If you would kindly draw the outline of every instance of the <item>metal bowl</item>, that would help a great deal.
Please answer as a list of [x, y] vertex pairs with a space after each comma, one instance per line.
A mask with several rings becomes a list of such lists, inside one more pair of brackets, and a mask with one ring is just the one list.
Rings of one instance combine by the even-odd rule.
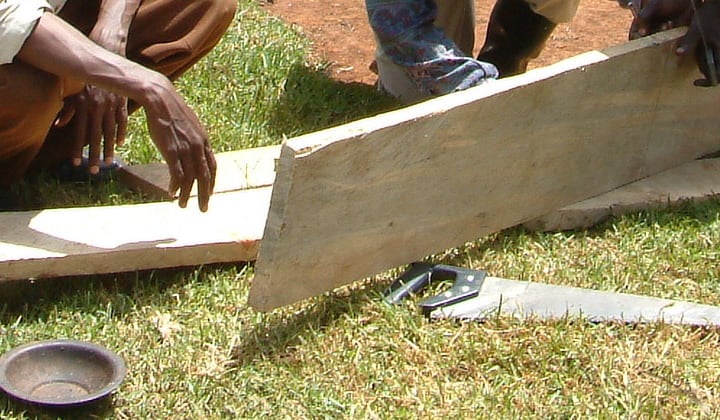
[[0, 388], [12, 397], [29, 403], [57, 407], [76, 406], [97, 401], [107, 396], [117, 389], [125, 377], [126, 369], [124, 362], [119, 356], [105, 348], [92, 343], [72, 340], [53, 340], [29, 343], [18, 347], [0, 357]]

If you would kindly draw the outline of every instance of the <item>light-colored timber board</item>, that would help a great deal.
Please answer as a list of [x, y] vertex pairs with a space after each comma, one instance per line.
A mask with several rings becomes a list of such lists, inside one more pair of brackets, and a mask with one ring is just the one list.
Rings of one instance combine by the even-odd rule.
[[[588, 228], [612, 216], [617, 216], [631, 212], [674, 205], [687, 200], [697, 201], [713, 197], [720, 193], [720, 158], [692, 161], [580, 202], [554, 210], [547, 214], [523, 224], [527, 229], [539, 231], [558, 231]], [[216, 192], [226, 192], [272, 185], [275, 176], [274, 165], [279, 155], [280, 146], [255, 148], [217, 154], [217, 179]], [[123, 168], [126, 172], [124, 180], [131, 186], [149, 195], [168, 197], [170, 193], [163, 186], [170, 182], [166, 164], [155, 163], [130, 166]], [[238, 168], [243, 168], [243, 176], [238, 176]]]
[[[696, 201], [712, 198], [720, 194], [720, 158], [694, 160], [591, 198], [553, 211], [539, 218], [523, 223], [527, 229], [539, 231], [558, 231], [589, 228], [612, 216], [617, 216], [637, 211], [670, 206], [689, 200]], [[271, 185], [274, 178], [274, 162], [279, 154], [280, 146], [255, 149], [249, 149], [218, 154], [218, 168], [217, 175], [223, 188], [216, 192], [233, 191]], [[157, 163], [131, 166], [124, 168], [136, 178], [130, 185], [148, 194], [157, 193], [166, 196], [170, 192], [161, 188], [169, 179], [166, 165]], [[246, 167], [248, 176], [238, 181], [237, 167]], [[253, 180], [257, 182], [249, 182], [245, 180]]]
[[[219, 153], [215, 155], [218, 169], [214, 191], [217, 193], [269, 186], [273, 185], [275, 174], [275, 161], [279, 156], [281, 146], [267, 146], [236, 151]], [[149, 196], [159, 200], [172, 198], [168, 189], [170, 178], [166, 163], [151, 163], [147, 164], [124, 166], [119, 172], [121, 182], [144, 193]], [[196, 195], [196, 187], [193, 187], [191, 194]]]
[[56, 209], [37, 211], [0, 213], [0, 281], [5, 280], [108, 273], [160, 268], [255, 260], [267, 216], [271, 187], [213, 195], [208, 212], [202, 214], [196, 207], [196, 202], [192, 199], [185, 210], [173, 202], [101, 207]]
[[412, 107], [289, 140], [282, 146], [268, 217], [250, 294], [250, 305], [261, 312], [301, 300], [523, 222], [718, 150], [720, 90], [696, 88], [691, 84], [698, 74], [693, 60], [680, 60], [674, 53], [674, 43], [683, 30], [674, 30], [605, 50], [587, 53], [548, 67], [421, 103]]
[[[0, 280], [19, 279], [116, 272], [232, 261], [252, 261], [256, 258], [270, 195], [269, 188], [246, 193], [220, 194], [213, 197], [209, 214], [203, 215], [189, 208], [189, 212], [178, 208], [172, 203], [48, 210], [40, 212], [0, 213], [0, 226], [15, 227], [11, 229], [0, 229]], [[662, 206], [685, 200], [697, 200], [707, 198], [720, 192], [720, 159], [704, 159], [692, 161], [601, 195], [552, 212], [533, 222], [531, 228], [553, 230], [587, 227], [605, 217], [657, 206]], [[187, 227], [178, 225], [187, 223], [194, 230], [204, 229], [202, 234], [188, 234]], [[116, 220], [142, 220], [143, 224], [131, 223], [128, 228]], [[70, 233], [59, 231], [67, 225]], [[237, 227], [248, 231], [244, 234], [238, 232]], [[175, 236], [174, 243], [166, 239]]]
[[546, 231], [558, 231], [588, 228], [610, 217], [648, 209], [666, 207], [679, 204], [686, 201], [699, 201], [719, 196], [720, 192], [720, 158], [695, 160], [597, 196], [556, 210], [537, 219], [524, 223], [525, 227], [531, 230]]

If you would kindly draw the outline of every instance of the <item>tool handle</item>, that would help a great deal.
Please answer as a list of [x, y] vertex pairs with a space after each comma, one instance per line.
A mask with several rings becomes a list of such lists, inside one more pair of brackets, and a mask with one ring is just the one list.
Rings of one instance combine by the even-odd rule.
[[389, 304], [396, 304], [411, 294], [417, 293], [429, 283], [432, 270], [434, 265], [422, 262], [413, 262], [409, 268], [394, 281], [386, 292], [384, 300]]
[[442, 265], [436, 265], [432, 272], [433, 280], [455, 280], [450, 289], [440, 294], [424, 300], [419, 305], [424, 315], [428, 315], [434, 310], [441, 307], [445, 307], [462, 301], [478, 296], [487, 273], [483, 270], [474, 270]]

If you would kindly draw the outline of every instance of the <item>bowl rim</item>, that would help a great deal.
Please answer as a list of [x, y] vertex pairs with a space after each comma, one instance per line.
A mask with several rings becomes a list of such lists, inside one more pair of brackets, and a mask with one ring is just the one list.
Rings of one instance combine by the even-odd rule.
[[[67, 339], [51, 339], [31, 342], [15, 347], [0, 356], [0, 389], [10, 396], [19, 400], [34, 404], [47, 406], [62, 407], [75, 406], [94, 402], [107, 396], [116, 390], [124, 380], [127, 370], [124, 360], [120, 356], [101, 345], [87, 341]], [[53, 350], [67, 347], [88, 351], [98, 356], [109, 363], [112, 368], [112, 377], [105, 386], [88, 394], [63, 400], [48, 399], [38, 398], [28, 394], [14, 385], [7, 376], [7, 370], [11, 365], [14, 359], [30, 351], [41, 348]]]

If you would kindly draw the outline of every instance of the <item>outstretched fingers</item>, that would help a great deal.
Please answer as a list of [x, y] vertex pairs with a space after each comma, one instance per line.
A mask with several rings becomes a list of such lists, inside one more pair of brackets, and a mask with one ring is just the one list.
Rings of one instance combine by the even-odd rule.
[[203, 141], [177, 147], [167, 147], [166, 152], [166, 159], [171, 178], [170, 189], [171, 194], [175, 195], [179, 189], [178, 202], [180, 207], [185, 208], [191, 195], [193, 185], [197, 180], [198, 205], [201, 211], [207, 211], [210, 197], [214, 189], [217, 166], [212, 150], [207, 141]]
[[168, 170], [170, 175], [170, 183], [168, 187], [168, 190], [171, 197], [175, 197], [182, 183], [182, 181], [185, 177], [183, 166], [179, 158], [177, 148], [169, 147], [161, 151], [168, 166]]
[[192, 155], [192, 151], [186, 149], [181, 153], [180, 160], [184, 172], [184, 176], [180, 181], [180, 188], [179, 203], [180, 207], [185, 208], [189, 199], [196, 176], [197, 171], [195, 165], [194, 157]]
[[213, 193], [215, 181], [217, 165], [214, 156], [207, 141], [201, 148], [195, 156], [197, 157], [197, 164], [196, 168], [197, 172], [198, 190], [198, 204], [202, 212], [207, 211], [210, 197]]

